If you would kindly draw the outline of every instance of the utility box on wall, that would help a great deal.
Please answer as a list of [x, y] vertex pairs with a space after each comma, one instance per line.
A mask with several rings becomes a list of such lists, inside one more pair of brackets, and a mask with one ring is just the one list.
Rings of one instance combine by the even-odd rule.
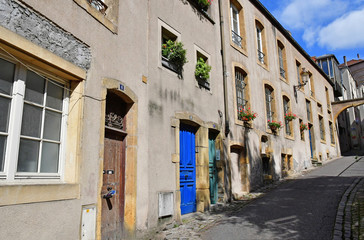
[[163, 192], [159, 193], [159, 217], [162, 217], [169, 216], [173, 215], [173, 208], [174, 210], [173, 204], [174, 200], [173, 196], [173, 192]]
[[82, 208], [82, 213], [81, 232], [81, 240], [92, 240], [96, 238], [96, 208], [94, 205], [84, 206]]

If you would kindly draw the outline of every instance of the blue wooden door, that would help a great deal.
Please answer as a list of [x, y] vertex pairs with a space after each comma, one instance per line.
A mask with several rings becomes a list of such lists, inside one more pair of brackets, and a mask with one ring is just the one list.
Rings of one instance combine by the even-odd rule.
[[209, 173], [210, 193], [210, 198], [211, 204], [215, 204], [217, 202], [218, 198], [218, 178], [216, 164], [216, 155], [215, 140], [213, 139], [209, 139]]
[[195, 156], [195, 132], [193, 128], [189, 126], [182, 125], [180, 129], [180, 181], [181, 203], [181, 214], [191, 213], [196, 211], [196, 179]]
[[312, 127], [309, 127], [309, 138], [310, 144], [311, 158], [313, 158], [313, 149], [312, 134]]

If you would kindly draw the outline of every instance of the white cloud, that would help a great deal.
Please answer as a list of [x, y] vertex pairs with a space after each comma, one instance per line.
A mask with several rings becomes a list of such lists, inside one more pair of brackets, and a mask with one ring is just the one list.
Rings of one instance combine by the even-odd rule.
[[311, 28], [307, 28], [306, 30], [305, 28], [302, 38], [306, 43], [308, 47], [310, 47], [314, 45], [317, 41], [317, 39], [318, 29]]
[[[283, 10], [279, 11], [278, 18], [283, 24], [289, 28], [296, 29], [304, 29], [315, 26], [320, 25], [331, 20], [337, 16], [341, 15], [347, 10], [348, 6], [348, 1], [342, 0], [304, 0], [306, 1], [298, 0], [292, 0]], [[358, 1], [364, 1], [362, 0], [355, 0]]]
[[359, 47], [364, 47], [364, 33], [363, 29], [364, 19], [364, 9], [356, 11], [353, 11], [337, 19], [331, 23], [321, 29], [318, 34], [318, 42], [321, 47], [325, 47], [333, 50], [337, 49], [341, 49]]

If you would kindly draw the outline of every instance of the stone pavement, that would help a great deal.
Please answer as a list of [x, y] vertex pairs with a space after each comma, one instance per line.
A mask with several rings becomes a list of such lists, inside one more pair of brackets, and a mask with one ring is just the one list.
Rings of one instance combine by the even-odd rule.
[[353, 239], [360, 239], [360, 240], [364, 239], [364, 181], [362, 181], [356, 193], [353, 204], [352, 205], [352, 217], [351, 226]]

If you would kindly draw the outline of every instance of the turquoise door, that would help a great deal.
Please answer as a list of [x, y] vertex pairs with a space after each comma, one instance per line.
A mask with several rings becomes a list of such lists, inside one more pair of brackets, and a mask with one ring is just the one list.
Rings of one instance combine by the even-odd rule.
[[195, 156], [195, 131], [192, 127], [185, 125], [181, 125], [180, 132], [180, 181], [181, 203], [181, 214], [191, 213], [196, 211], [196, 179]]
[[211, 204], [213, 204], [217, 203], [218, 197], [218, 178], [216, 164], [216, 155], [215, 140], [213, 139], [209, 139], [209, 174], [210, 194], [210, 198]]

